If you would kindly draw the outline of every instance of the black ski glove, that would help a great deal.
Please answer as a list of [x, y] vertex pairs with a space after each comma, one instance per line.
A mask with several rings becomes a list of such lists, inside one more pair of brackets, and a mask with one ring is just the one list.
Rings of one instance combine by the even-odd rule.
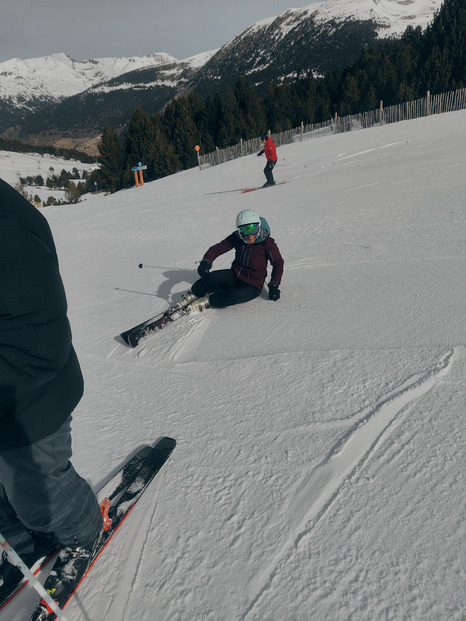
[[279, 300], [280, 296], [280, 292], [278, 284], [272, 281], [268, 284], [269, 293], [268, 291], [268, 296], [270, 300], [275, 301]]
[[263, 155], [264, 151], [265, 150], [261, 150], [261, 151], [257, 153], [258, 158], [259, 156]]
[[199, 265], [197, 269], [198, 273], [201, 278], [205, 276], [209, 271], [212, 266], [212, 262], [204, 259], [202, 260], [201, 260]]

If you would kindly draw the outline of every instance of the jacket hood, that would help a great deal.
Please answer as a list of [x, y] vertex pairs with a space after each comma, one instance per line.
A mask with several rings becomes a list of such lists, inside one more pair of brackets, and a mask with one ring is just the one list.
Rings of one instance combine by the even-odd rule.
[[254, 243], [259, 243], [264, 241], [270, 234], [270, 228], [268, 223], [266, 219], [261, 217], [261, 225], [259, 233]]

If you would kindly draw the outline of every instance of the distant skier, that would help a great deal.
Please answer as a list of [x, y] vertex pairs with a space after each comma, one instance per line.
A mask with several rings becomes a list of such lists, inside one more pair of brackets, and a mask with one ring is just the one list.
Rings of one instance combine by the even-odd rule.
[[[98, 503], [88, 483], [77, 474], [69, 460], [71, 456], [71, 414], [83, 395], [83, 380], [77, 357], [72, 344], [70, 327], [67, 317], [67, 305], [52, 233], [44, 216], [8, 184], [0, 178], [0, 531], [29, 567], [51, 546], [52, 536], [56, 543], [73, 548], [91, 549], [102, 528], [102, 519]], [[0, 595], [7, 593], [21, 578], [21, 571], [0, 556]]]
[[267, 161], [266, 165], [264, 169], [264, 173], [267, 181], [262, 187], [266, 187], [270, 186], [275, 185], [273, 174], [273, 170], [277, 162], [277, 157], [276, 148], [274, 143], [271, 137], [270, 138], [267, 134], [263, 134], [260, 139], [264, 144], [263, 149], [256, 155], [260, 156], [263, 154], [265, 154]]
[[[179, 305], [185, 305], [195, 298], [202, 298], [192, 302], [189, 310], [200, 311], [210, 308], [221, 308], [250, 301], [259, 296], [267, 276], [267, 266], [269, 261], [272, 267], [271, 279], [268, 285], [268, 298], [276, 302], [280, 297], [279, 287], [283, 273], [284, 261], [275, 241], [270, 235], [270, 228], [265, 218], [261, 218], [254, 210], [246, 209], [238, 214], [236, 220], [237, 229], [222, 241], [209, 248], [201, 261], [197, 271], [201, 277], [192, 287], [191, 291], [184, 295]], [[216, 258], [235, 248], [235, 256], [231, 268], [211, 272], [212, 263]]]

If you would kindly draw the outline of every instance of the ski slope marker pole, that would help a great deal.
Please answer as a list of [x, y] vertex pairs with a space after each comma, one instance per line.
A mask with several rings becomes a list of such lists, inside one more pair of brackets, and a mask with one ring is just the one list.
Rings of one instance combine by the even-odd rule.
[[63, 612], [42, 585], [25, 564], [13, 548], [10, 546], [1, 533], [0, 534], [0, 545], [6, 553], [10, 562], [18, 568], [36, 590], [42, 598], [61, 621], [68, 621]]
[[197, 156], [199, 168], [200, 172], [202, 170], [200, 158], [200, 147], [201, 146], [197, 145], [195, 146], [195, 150], [197, 154]]

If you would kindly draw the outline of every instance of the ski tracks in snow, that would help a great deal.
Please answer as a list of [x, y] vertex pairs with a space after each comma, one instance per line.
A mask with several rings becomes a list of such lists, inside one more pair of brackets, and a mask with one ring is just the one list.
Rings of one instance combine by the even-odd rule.
[[[141, 500], [133, 510], [119, 532], [115, 534], [115, 544], [119, 543], [117, 559], [125, 558], [123, 565], [119, 562], [114, 567], [116, 571], [111, 571], [104, 589], [112, 597], [103, 597], [98, 605], [96, 619], [104, 619], [124, 621], [128, 621], [135, 618], [135, 613], [138, 609], [138, 600], [142, 598], [138, 590], [138, 582], [145, 555], [147, 551], [146, 544], [155, 528], [158, 504], [154, 499], [154, 490], [149, 487], [147, 491], [145, 500]], [[157, 485], [162, 488], [166, 483], [167, 473], [163, 471], [158, 476]], [[108, 558], [104, 559], [109, 563], [112, 559]], [[150, 486], [155, 486], [153, 481]], [[116, 579], [114, 573], [118, 573]]]
[[251, 583], [249, 595], [249, 604], [240, 619], [253, 618], [255, 607], [271, 587], [273, 582], [288, 561], [293, 555], [304, 538], [311, 536], [315, 525], [322, 518], [338, 496], [346, 480], [374, 453], [381, 438], [399, 413], [430, 391], [449, 371], [455, 350], [450, 350], [441, 356], [433, 366], [422, 374], [416, 374], [409, 378], [396, 390], [382, 396], [374, 406], [356, 415], [357, 419], [342, 439], [300, 484], [295, 500], [289, 511], [291, 525], [290, 534], [276, 554]]
[[192, 361], [192, 354], [196, 349], [198, 345], [201, 341], [210, 324], [210, 318], [203, 316], [199, 313], [195, 313], [193, 317], [190, 317], [189, 326], [189, 330], [175, 341], [171, 347], [169, 353], [169, 357], [170, 361], [179, 363]]

